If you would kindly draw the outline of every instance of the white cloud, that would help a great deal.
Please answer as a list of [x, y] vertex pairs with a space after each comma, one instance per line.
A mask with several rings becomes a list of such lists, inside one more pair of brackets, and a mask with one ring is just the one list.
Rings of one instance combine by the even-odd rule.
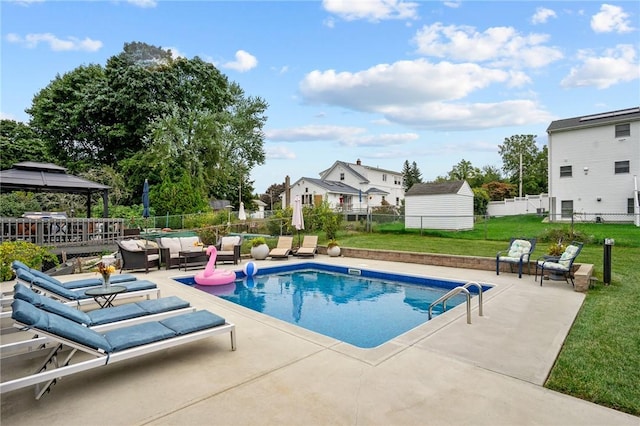
[[418, 3], [414, 2], [407, 2], [400, 0], [369, 0], [365, 1], [355, 0], [323, 0], [323, 6], [325, 10], [342, 18], [349, 21], [364, 19], [374, 22], [393, 19], [417, 19], [417, 13]]
[[610, 32], [624, 33], [633, 31], [635, 29], [630, 25], [629, 16], [621, 7], [607, 4], [603, 4], [601, 7], [600, 12], [592, 16], [591, 21], [591, 29], [597, 33]]
[[170, 50], [172, 59], [185, 58], [186, 58], [186, 56], [176, 48], [168, 46], [164, 47], [162, 47], [162, 49], [167, 51]]
[[288, 142], [301, 141], [319, 141], [324, 140], [337, 141], [353, 137], [366, 131], [364, 128], [340, 126], [318, 125], [303, 126], [283, 129], [277, 129], [265, 130], [265, 138], [274, 141], [284, 141]]
[[241, 72], [245, 72], [250, 70], [256, 67], [258, 62], [256, 57], [247, 52], [243, 50], [238, 50], [235, 55], [235, 61], [226, 62], [222, 66], [226, 68], [232, 69]]
[[526, 67], [539, 68], [564, 57], [559, 49], [542, 45], [549, 40], [549, 35], [541, 34], [520, 35], [513, 27], [495, 27], [489, 28], [483, 32], [478, 32], [474, 27], [450, 25], [446, 26], [439, 22], [424, 27], [418, 31], [413, 40], [417, 46], [417, 52], [424, 55], [460, 61], [489, 62], [497, 66], [505, 66], [521, 68]]
[[589, 50], [583, 50], [578, 53], [578, 59], [582, 62], [581, 65], [572, 68], [569, 74], [561, 82], [562, 87], [581, 87], [594, 86], [600, 89], [605, 89], [611, 86], [619, 83], [631, 81], [639, 78], [638, 70], [640, 66], [637, 56], [636, 48], [632, 45], [619, 45], [614, 48], [608, 49], [600, 56]]
[[462, 2], [462, 0], [456, 0], [454, 1], [444, 1], [444, 5], [451, 8], [459, 8]]
[[553, 118], [550, 114], [539, 107], [535, 102], [528, 100], [510, 100], [501, 102], [490, 103], [458, 104], [436, 102], [423, 104], [418, 107], [408, 107], [401, 105], [387, 108], [382, 111], [389, 120], [422, 129], [461, 131], [468, 130], [527, 125], [534, 123], [549, 123]]
[[448, 101], [464, 98], [473, 92], [496, 83], [518, 86], [528, 82], [528, 77], [517, 71], [506, 71], [482, 67], [472, 63], [454, 64], [445, 61], [435, 64], [423, 59], [411, 61], [401, 61], [391, 64], [381, 64], [359, 72], [338, 72], [334, 70], [320, 71], [316, 70], [307, 74], [299, 85], [301, 93], [307, 103], [336, 105], [361, 111], [375, 112], [396, 105], [418, 105], [431, 102]]
[[265, 149], [265, 157], [268, 159], [282, 159], [291, 160], [296, 159], [296, 155], [286, 147], [282, 146], [267, 146]]
[[542, 7], [538, 7], [535, 13], [531, 19], [532, 24], [542, 24], [547, 22], [549, 18], [557, 18], [555, 11]]
[[86, 51], [93, 52], [99, 50], [103, 45], [102, 41], [93, 40], [89, 38], [82, 40], [74, 37], [70, 37], [66, 40], [61, 39], [50, 33], [35, 33], [27, 34], [23, 39], [19, 34], [11, 33], [6, 35], [6, 40], [11, 43], [21, 44], [27, 48], [35, 48], [41, 43], [48, 44], [52, 51]]
[[340, 141], [340, 145], [352, 147], [374, 147], [379, 146], [400, 145], [415, 141], [419, 138], [419, 135], [415, 133], [399, 133], [395, 134], [389, 133], [390, 134], [368, 135], [346, 138]]
[[10, 120], [17, 121], [17, 119], [14, 115], [3, 112], [0, 112], [0, 120]]
[[155, 0], [127, 0], [127, 2], [135, 6], [143, 8], [153, 8], [157, 6], [157, 1]]

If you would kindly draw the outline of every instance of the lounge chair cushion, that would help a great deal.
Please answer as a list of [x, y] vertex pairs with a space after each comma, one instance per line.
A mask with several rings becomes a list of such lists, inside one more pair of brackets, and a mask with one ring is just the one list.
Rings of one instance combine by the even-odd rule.
[[147, 315], [147, 312], [135, 303], [128, 303], [104, 309], [96, 309], [86, 313], [86, 314], [90, 321], [89, 326], [111, 323], [141, 317]]
[[90, 329], [65, 318], [53, 314], [49, 314], [22, 300], [16, 299], [12, 304], [12, 318], [17, 321], [26, 325], [43, 330], [94, 349], [100, 350], [106, 352], [111, 352], [112, 348], [108, 341], [100, 334]]
[[128, 292], [135, 291], [146, 290], [150, 289], [154, 289], [158, 286], [156, 284], [150, 281], [146, 280], [138, 280], [134, 281], [117, 284], [126, 287]]
[[[507, 257], [520, 259], [520, 256], [529, 253], [532, 244], [528, 241], [519, 239], [515, 239], [512, 243], [508, 253]], [[523, 260], [528, 260], [528, 256], [524, 256]]]
[[106, 332], [104, 336], [111, 346], [114, 352], [148, 344], [173, 337], [177, 334], [172, 330], [166, 327], [159, 322], [150, 322], [135, 325], [121, 329], [117, 329]]
[[88, 326], [92, 325], [92, 319], [84, 312], [44, 296], [37, 294], [32, 290], [21, 284], [18, 283], [14, 285], [14, 298], [25, 301], [43, 310], [57, 314], [80, 324]]
[[19, 269], [23, 269], [29, 271], [27, 270], [32, 269], [29, 267], [24, 263], [18, 260], [14, 260], [12, 263], [12, 269], [16, 270]]
[[174, 331], [178, 335], [183, 335], [225, 324], [225, 319], [208, 311], [196, 311], [196, 312], [184, 314], [166, 319], [160, 322], [165, 326]]
[[158, 299], [151, 299], [135, 303], [148, 314], [156, 314], [173, 310], [181, 309], [182, 308], [186, 308], [190, 306], [189, 302], [186, 301], [175, 296], [171, 296]]

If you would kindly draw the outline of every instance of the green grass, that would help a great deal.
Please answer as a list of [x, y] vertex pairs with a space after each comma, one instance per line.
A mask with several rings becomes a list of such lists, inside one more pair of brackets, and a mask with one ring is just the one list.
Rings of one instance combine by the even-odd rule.
[[[574, 225], [574, 231], [589, 239], [577, 261], [594, 264], [597, 276], [602, 278], [603, 250], [602, 241], [606, 238], [615, 238], [615, 244], [612, 248], [612, 283], [608, 286], [598, 284], [588, 292], [585, 301], [567, 338], [545, 386], [560, 392], [635, 415], [640, 415], [640, 267], [640, 229], [632, 225], [582, 223]], [[571, 226], [543, 223], [538, 216], [518, 216], [514, 217], [491, 219], [485, 223], [477, 223], [473, 231], [456, 232], [436, 231], [407, 231], [396, 223], [375, 226], [373, 233], [344, 232], [338, 235], [340, 246], [494, 257], [497, 251], [506, 249], [511, 236], [541, 237], [547, 235], [550, 229], [567, 228]], [[533, 258], [544, 255], [548, 244], [538, 243]]]

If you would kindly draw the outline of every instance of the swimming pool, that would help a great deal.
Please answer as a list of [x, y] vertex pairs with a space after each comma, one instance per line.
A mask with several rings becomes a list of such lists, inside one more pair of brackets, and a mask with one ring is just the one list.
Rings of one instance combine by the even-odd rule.
[[[242, 271], [237, 272], [238, 280], [231, 284], [223, 286], [199, 286], [194, 284], [193, 277], [175, 278], [179, 282], [194, 286], [199, 289], [250, 309], [334, 338], [361, 348], [371, 348], [376, 347], [428, 321], [428, 310], [431, 303], [451, 289], [466, 283], [461, 281], [453, 281], [307, 262], [303, 263], [263, 268], [253, 277], [246, 278]], [[465, 301], [465, 296], [458, 295], [448, 300], [447, 307], [451, 308]], [[434, 316], [442, 313], [442, 303], [433, 309]]]

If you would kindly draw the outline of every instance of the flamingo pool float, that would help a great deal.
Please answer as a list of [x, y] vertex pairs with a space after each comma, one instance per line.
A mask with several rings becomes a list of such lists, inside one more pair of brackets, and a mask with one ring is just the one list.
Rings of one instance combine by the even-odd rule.
[[209, 246], [206, 250], [206, 254], [209, 255], [209, 260], [204, 271], [199, 272], [195, 275], [194, 280], [197, 284], [207, 286], [223, 285], [232, 283], [236, 278], [236, 274], [232, 271], [215, 269], [215, 265], [217, 254], [217, 250], [215, 246]]

